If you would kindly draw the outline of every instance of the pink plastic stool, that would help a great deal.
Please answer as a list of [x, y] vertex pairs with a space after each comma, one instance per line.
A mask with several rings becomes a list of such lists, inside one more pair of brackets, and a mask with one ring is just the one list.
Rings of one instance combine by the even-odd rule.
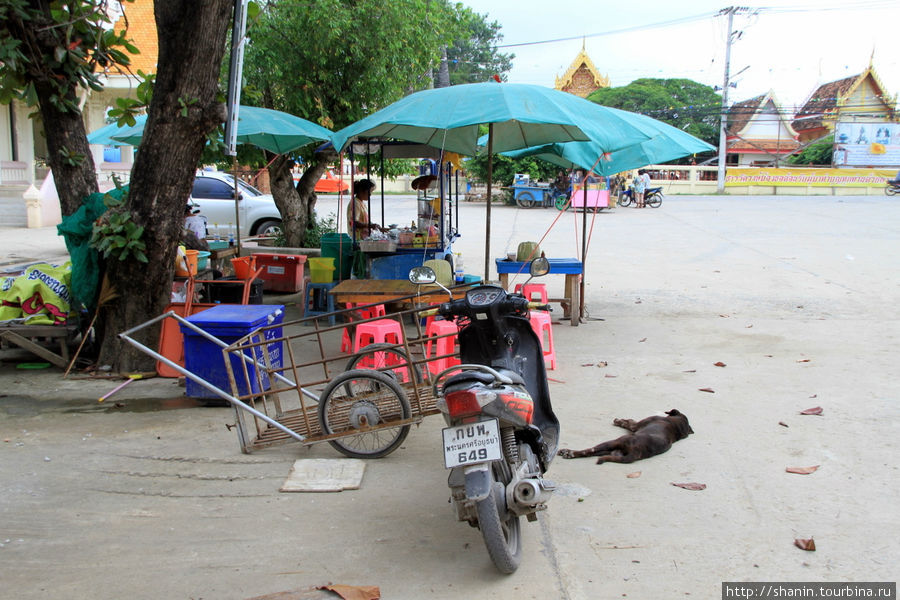
[[[545, 363], [550, 370], [555, 370], [556, 357], [553, 341], [551, 314], [545, 311], [533, 310], [530, 313], [530, 323], [541, 342], [543, 356]], [[544, 334], [546, 331], [546, 338]]]
[[[365, 347], [371, 344], [403, 344], [402, 327], [399, 322], [389, 318], [357, 324], [353, 352], [365, 351]], [[384, 350], [371, 352], [361, 356], [355, 367], [361, 369], [375, 369], [380, 370], [386, 367], [398, 367], [391, 369], [397, 374], [399, 382], [407, 382], [409, 378], [409, 366], [404, 358], [403, 349], [402, 346], [394, 352]]]
[[[378, 304], [365, 309], [357, 309], [362, 319], [369, 319], [386, 315], [386, 310], [383, 304]], [[347, 328], [345, 327], [342, 334], [341, 348], [341, 352], [350, 352], [352, 348], [350, 337]], [[349, 309], [355, 308], [364, 304], [360, 303], [346, 303], [346, 308]]]
[[356, 328], [353, 345], [353, 352], [359, 352], [360, 348], [373, 343], [379, 343], [402, 344], [402, 331], [400, 323], [393, 319], [385, 319], [361, 323]]
[[514, 291], [517, 293], [521, 291], [524, 297], [530, 301], [535, 301], [535, 294], [539, 295], [539, 302], [547, 305], [549, 296], [544, 283], [529, 283], [527, 284], [516, 284]]
[[[426, 341], [424, 353], [426, 359], [436, 356], [455, 354], [456, 350], [458, 327], [452, 320], [433, 320], [426, 326], [426, 336], [430, 338]], [[429, 371], [434, 375], [452, 366], [461, 364], [460, 359], [451, 356], [427, 362]], [[432, 355], [432, 343], [436, 344]], [[431, 340], [432, 337], [438, 337], [438, 339]]]

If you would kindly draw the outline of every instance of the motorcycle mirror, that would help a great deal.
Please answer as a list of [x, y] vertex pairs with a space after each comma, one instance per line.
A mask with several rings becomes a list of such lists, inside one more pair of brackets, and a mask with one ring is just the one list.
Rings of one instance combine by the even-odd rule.
[[409, 281], [417, 285], [427, 284], [431, 284], [435, 283], [437, 278], [435, 272], [431, 267], [423, 266], [418, 266], [411, 269], [408, 276]]
[[547, 274], [550, 270], [549, 260], [543, 256], [532, 261], [530, 267], [530, 277], [539, 277]]

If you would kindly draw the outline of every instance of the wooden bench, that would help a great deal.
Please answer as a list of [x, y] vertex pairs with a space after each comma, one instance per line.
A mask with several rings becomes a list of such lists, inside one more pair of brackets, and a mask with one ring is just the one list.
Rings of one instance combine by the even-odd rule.
[[[64, 325], [36, 325], [8, 324], [0, 323], [0, 347], [15, 345], [32, 353], [62, 369], [67, 368], [70, 360], [69, 353], [69, 347], [78, 331], [77, 320], [70, 320]], [[53, 352], [48, 347], [58, 346], [58, 353]]]

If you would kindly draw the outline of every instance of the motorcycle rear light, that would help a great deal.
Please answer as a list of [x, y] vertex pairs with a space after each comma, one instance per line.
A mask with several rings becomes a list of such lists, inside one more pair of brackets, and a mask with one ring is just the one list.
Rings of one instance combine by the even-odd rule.
[[493, 393], [469, 389], [451, 392], [445, 395], [445, 399], [448, 413], [451, 418], [458, 418], [480, 414], [483, 406], [491, 401], [497, 396]]

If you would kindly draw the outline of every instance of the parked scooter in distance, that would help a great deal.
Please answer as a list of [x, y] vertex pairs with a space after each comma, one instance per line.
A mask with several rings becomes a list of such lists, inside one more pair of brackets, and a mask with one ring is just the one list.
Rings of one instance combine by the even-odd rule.
[[886, 180], [885, 194], [891, 196], [900, 194], [900, 178], [892, 180]]
[[[520, 565], [522, 544], [520, 517], [536, 522], [538, 511], [545, 510], [555, 485], [543, 477], [556, 453], [559, 436], [559, 423], [552, 409], [540, 341], [531, 326], [528, 317], [529, 309], [550, 309], [529, 301], [520, 294], [507, 294], [503, 288], [495, 285], [480, 285], [467, 291], [464, 297], [423, 312], [423, 316], [436, 315], [456, 321], [460, 328], [458, 336], [462, 363], [438, 373], [433, 382], [434, 396], [448, 426], [442, 431], [445, 467], [450, 469], [448, 484], [458, 519], [480, 529], [489, 554], [497, 569], [506, 574], [513, 573]], [[415, 284], [431, 284], [436, 282], [434, 271], [427, 267], [414, 267], [408, 278]], [[531, 277], [549, 273], [549, 263], [544, 257], [531, 262]]]

